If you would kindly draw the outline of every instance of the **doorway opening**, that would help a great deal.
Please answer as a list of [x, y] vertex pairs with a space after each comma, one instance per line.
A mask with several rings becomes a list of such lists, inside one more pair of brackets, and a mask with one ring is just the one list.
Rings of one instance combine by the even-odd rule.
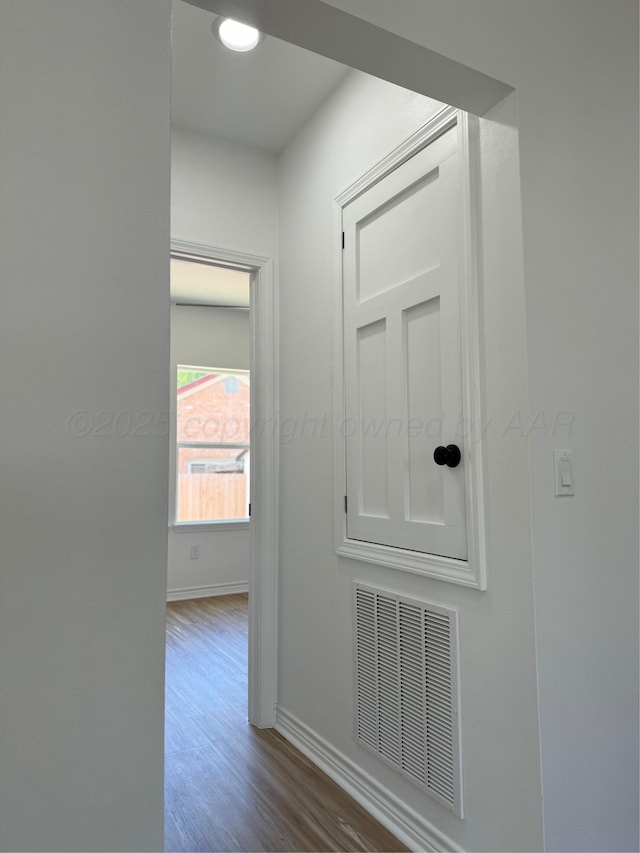
[[[315, 689], [310, 672], [302, 672], [297, 659], [313, 661], [327, 674], [326, 684], [333, 685], [333, 662], [344, 659], [349, 651], [335, 639], [347, 636], [349, 626], [343, 622], [340, 634], [327, 629], [327, 612], [338, 621], [348, 612], [346, 607], [328, 609], [344, 599], [344, 571], [336, 572], [327, 528], [326, 495], [331, 493], [332, 436], [324, 434], [325, 413], [335, 413], [328, 376], [338, 321], [331, 284], [342, 262], [344, 247], [331, 223], [331, 200], [419, 128], [443, 106], [401, 87], [345, 68], [318, 110], [320, 125], [311, 109], [287, 140], [275, 143], [268, 156], [257, 155], [260, 123], [271, 130], [277, 122], [271, 113], [250, 128], [250, 151], [230, 139], [231, 126], [264, 114], [246, 107], [240, 92], [226, 108], [212, 111], [214, 118], [225, 117], [224, 138], [214, 136], [202, 110], [195, 111], [201, 126], [188, 128], [185, 104], [194, 104], [198, 92], [206, 93], [207, 104], [225, 88], [223, 81], [240, 90], [250, 76], [235, 56], [233, 73], [211, 71], [208, 65], [200, 75], [180, 74], [180, 56], [175, 53], [173, 67], [176, 129], [172, 154], [178, 170], [172, 227], [177, 234], [212, 234], [229, 245], [260, 245], [279, 253], [279, 277], [282, 287], [278, 314], [282, 321], [283, 407], [283, 501], [288, 513], [283, 513], [282, 623], [279, 665], [282, 685], [309, 684], [309, 693]], [[272, 571], [270, 577], [254, 569], [250, 585], [249, 643], [261, 633], [266, 642], [257, 642], [250, 652], [250, 720], [269, 727], [275, 720], [275, 678], [277, 510], [280, 499], [276, 476], [264, 479], [262, 498], [252, 497], [252, 527], [254, 561], [268, 553]], [[207, 64], [211, 56], [210, 23], [204, 10], [178, 3], [183, 13], [194, 18], [193, 46], [202, 34]], [[257, 341], [271, 333], [270, 354], [275, 366], [276, 316], [273, 292], [265, 317], [252, 306], [257, 322]], [[261, 441], [270, 440], [273, 453], [263, 455], [277, 474], [278, 437], [276, 420], [259, 417]], [[302, 743], [293, 706], [278, 708], [278, 730]], [[277, 416], [277, 370], [272, 371], [260, 385]], [[263, 469], [252, 446], [252, 493]], [[174, 18], [174, 49], [179, 43], [180, 11]], [[265, 56], [274, 39], [266, 39], [256, 56]], [[288, 73], [302, 92], [306, 87], [297, 74]], [[252, 710], [251, 696], [260, 698], [259, 715]], [[398, 106], [397, 123], [384, 112]], [[312, 738], [306, 740], [307, 750], [319, 752]], [[326, 689], [317, 701], [324, 702], [334, 691]], [[270, 83], [268, 92], [281, 92], [280, 86]], [[311, 635], [317, 639], [315, 649], [308, 648]], [[357, 114], [361, 104], [365, 105], [362, 121]], [[288, 701], [285, 687], [280, 696]]]
[[[206, 822], [207, 809], [191, 810], [183, 801], [204, 795], [200, 774], [215, 766], [231, 779], [238, 751], [268, 749], [256, 730], [274, 725], [275, 647], [272, 641], [274, 622], [277, 508], [270, 490], [277, 482], [277, 436], [275, 410], [276, 363], [272, 261], [268, 258], [174, 239], [171, 245], [171, 388], [171, 458], [166, 675], [166, 830], [169, 849], [191, 849], [195, 833], [204, 831], [209, 845], [215, 837], [224, 848], [235, 849], [228, 835], [235, 825], [228, 814], [219, 832]], [[217, 812], [216, 785], [206, 786], [212, 809]], [[225, 750], [211, 750], [211, 740], [225, 740]], [[194, 814], [194, 823], [182, 832], [181, 827], [188, 814]], [[254, 831], [240, 820], [236, 832]]]
[[273, 266], [270, 258], [220, 247], [175, 239], [171, 243], [171, 432], [168, 600], [249, 593], [248, 720], [257, 727], [273, 726], [275, 702], [275, 601], [277, 505], [271, 492], [277, 488], [276, 353]]

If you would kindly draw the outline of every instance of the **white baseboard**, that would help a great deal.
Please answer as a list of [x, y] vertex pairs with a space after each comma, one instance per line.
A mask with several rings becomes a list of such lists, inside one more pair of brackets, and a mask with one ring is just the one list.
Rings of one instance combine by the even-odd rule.
[[413, 851], [463, 851], [460, 847], [397, 797], [311, 729], [282, 707], [278, 707], [275, 728], [361, 805], [399, 840]]
[[167, 601], [173, 601], [225, 595], [248, 592], [248, 581], [246, 582], [229, 582], [203, 586], [174, 589], [167, 591]]

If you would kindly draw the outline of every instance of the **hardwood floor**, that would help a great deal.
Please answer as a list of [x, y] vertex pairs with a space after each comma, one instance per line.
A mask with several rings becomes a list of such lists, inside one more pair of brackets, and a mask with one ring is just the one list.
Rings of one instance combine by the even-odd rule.
[[167, 851], [394, 851], [406, 849], [334, 783], [274, 730], [257, 730], [247, 723], [247, 596], [242, 594], [168, 604], [167, 636], [165, 846]]

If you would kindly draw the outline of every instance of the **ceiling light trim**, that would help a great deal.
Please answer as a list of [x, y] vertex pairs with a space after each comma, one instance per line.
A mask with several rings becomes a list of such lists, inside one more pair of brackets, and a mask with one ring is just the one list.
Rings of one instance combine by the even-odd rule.
[[242, 53], [251, 51], [258, 47], [264, 39], [264, 33], [253, 27], [231, 18], [219, 17], [214, 20], [212, 27], [212, 31], [217, 40], [226, 48], [232, 51]]

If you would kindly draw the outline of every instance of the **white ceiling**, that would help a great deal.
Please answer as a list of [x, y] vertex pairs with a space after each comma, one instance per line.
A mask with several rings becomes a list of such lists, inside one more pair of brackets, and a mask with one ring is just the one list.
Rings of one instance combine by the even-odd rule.
[[173, 302], [184, 304], [199, 304], [226, 307], [248, 308], [250, 303], [250, 274], [246, 272], [214, 266], [205, 261], [195, 262], [171, 257], [170, 270], [171, 298]]
[[173, 0], [172, 69], [172, 122], [177, 125], [221, 137], [230, 141], [274, 153], [279, 152], [349, 71], [345, 66], [269, 36], [253, 52], [241, 54], [227, 50], [212, 34], [211, 26], [215, 16], [182, 0]]

